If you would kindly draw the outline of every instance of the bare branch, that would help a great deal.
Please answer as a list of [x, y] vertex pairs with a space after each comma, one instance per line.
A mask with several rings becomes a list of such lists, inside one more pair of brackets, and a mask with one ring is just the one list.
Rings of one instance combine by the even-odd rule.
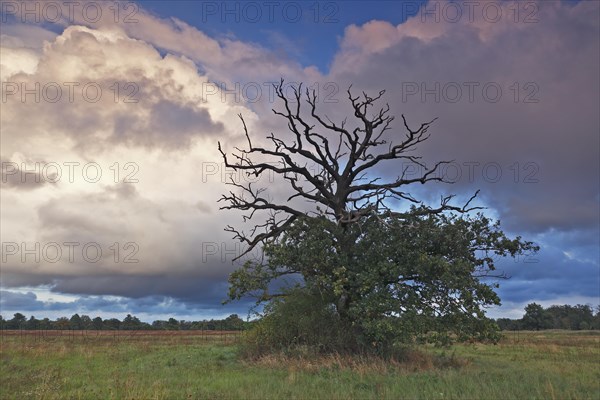
[[[419, 205], [419, 213], [432, 214], [450, 211], [461, 213], [479, 209], [470, 205], [479, 192], [474, 194], [464, 206], [455, 206], [450, 203], [454, 196], [442, 197], [440, 206], [435, 208], [426, 206], [403, 189], [406, 185], [436, 181], [450, 183], [438, 174], [441, 166], [452, 161], [439, 161], [428, 169], [419, 156], [411, 154], [418, 145], [429, 138], [428, 130], [436, 119], [423, 123], [416, 129], [411, 129], [402, 114], [405, 135], [397, 144], [389, 143], [385, 135], [396, 136], [390, 133], [394, 117], [389, 115], [390, 108], [388, 104], [373, 113], [371, 109], [385, 94], [384, 89], [372, 98], [363, 91], [362, 96], [353, 96], [350, 87], [347, 91], [357, 125], [349, 129], [347, 119], [337, 123], [317, 112], [317, 92], [306, 89], [305, 93], [309, 116], [315, 123], [310, 123], [302, 113], [302, 85], [293, 88], [293, 103], [285, 96], [282, 79], [275, 87], [275, 92], [283, 105], [283, 111], [273, 110], [274, 114], [283, 117], [295, 140], [291, 143], [272, 133], [265, 138], [272, 145], [268, 148], [253, 144], [244, 117], [240, 115], [248, 149], [235, 148], [231, 161], [219, 142], [218, 149], [222, 156], [226, 167], [258, 178], [266, 172], [277, 174], [287, 181], [292, 192], [282, 205], [260, 195], [265, 189], [242, 185], [232, 181], [227, 183], [240, 190], [241, 194], [230, 192], [219, 200], [228, 203], [221, 209], [235, 209], [249, 212], [243, 216], [244, 221], [251, 220], [259, 210], [271, 213], [265, 223], [256, 225], [248, 235], [231, 227], [226, 228], [238, 239], [250, 245], [250, 250], [261, 243], [275, 239], [299, 217], [312, 215], [325, 215], [334, 219], [339, 225], [346, 226], [358, 222], [367, 216], [387, 211], [400, 218], [408, 213], [392, 211], [386, 203], [390, 200], [403, 200]], [[369, 172], [379, 163], [390, 160], [403, 161], [422, 167], [422, 172], [417, 176], [407, 177], [408, 167], [404, 167], [400, 176], [387, 182], [381, 177], [369, 177]], [[301, 199], [314, 204], [318, 212], [293, 206], [290, 202], [296, 199]], [[270, 159], [270, 161], [255, 161], [258, 157]], [[315, 167], [314, 172], [309, 169], [309, 164]], [[286, 217], [277, 218], [280, 213]]]

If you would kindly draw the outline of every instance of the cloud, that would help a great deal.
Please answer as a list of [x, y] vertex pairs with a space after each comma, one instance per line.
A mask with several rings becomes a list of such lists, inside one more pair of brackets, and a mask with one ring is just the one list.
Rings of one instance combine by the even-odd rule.
[[36, 161], [31, 163], [33, 165], [28, 166], [25, 162], [6, 161], [0, 158], [1, 172], [1, 187], [5, 190], [9, 189], [30, 190], [36, 189], [42, 187], [47, 184], [51, 184], [55, 181], [57, 177], [56, 173], [50, 172], [41, 168], [41, 162]]
[[[117, 17], [111, 4], [88, 0], [81, 0], [70, 11], [69, 4], [57, 2], [53, 6], [61, 7], [61, 18], [50, 22], [56, 27], [78, 25], [95, 30], [105, 31], [117, 29], [121, 30], [129, 37], [151, 45], [162, 52], [186, 57], [199, 64], [204, 72], [216, 81], [229, 82], [236, 82], [241, 79], [262, 82], [266, 80], [277, 80], [281, 76], [297, 77], [302, 74], [312, 75], [313, 80], [318, 74], [316, 68], [310, 67], [303, 69], [299, 64], [287, 59], [282, 59], [280, 51], [271, 51], [257, 43], [246, 42], [223, 33], [220, 37], [212, 37], [203, 31], [175, 17], [162, 17], [149, 12], [142, 4], [134, 9], [128, 6], [126, 11]], [[16, 20], [32, 20], [24, 14], [25, 7], [19, 7], [15, 10]], [[99, 8], [99, 17], [82, 12], [85, 6], [95, 10]], [[140, 58], [131, 58], [131, 63], [139, 63]], [[277, 34], [271, 36], [280, 39]]]
[[[412, 126], [439, 117], [431, 130], [432, 138], [419, 149], [431, 166], [435, 160], [456, 160], [463, 177], [453, 186], [428, 185], [433, 191], [468, 192], [480, 188], [487, 204], [497, 210], [506, 227], [523, 232], [542, 232], [552, 228], [566, 230], [599, 226], [600, 167], [598, 155], [600, 122], [597, 110], [600, 106], [598, 91], [599, 81], [599, 21], [589, 16], [598, 14], [598, 2], [580, 2], [573, 6], [560, 2], [536, 2], [536, 23], [515, 23], [510, 17], [493, 24], [477, 18], [471, 24], [465, 16], [457, 23], [427, 17], [423, 23], [420, 14], [397, 26], [384, 21], [372, 21], [360, 26], [348, 26], [331, 69], [331, 78], [342, 86], [352, 83], [357, 94], [362, 90], [387, 89], [385, 100], [390, 103], [392, 114], [405, 114]], [[389, 138], [402, 132], [401, 123], [396, 122]], [[511, 3], [501, 4], [504, 15], [510, 16]], [[395, 175], [400, 167], [389, 164], [388, 175]], [[496, 164], [500, 167], [501, 180], [494, 183]], [[475, 168], [474, 180], [469, 180], [469, 163]], [[493, 163], [486, 176], [484, 167]], [[495, 95], [497, 87], [502, 91], [500, 96]]]
[[[162, 57], [151, 45], [129, 38], [119, 29], [99, 31], [77, 26], [70, 26], [53, 43], [47, 43], [34, 71], [8, 74], [2, 115], [8, 141], [3, 151], [10, 154], [29, 140], [38, 140], [41, 133], [51, 134], [55, 140], [63, 135], [83, 151], [122, 144], [129, 146], [142, 146], [150, 148], [177, 149], [190, 147], [193, 141], [215, 135], [227, 136], [224, 123], [214, 118], [230, 116], [219, 109], [227, 107], [219, 102], [211, 107], [211, 99], [201, 99], [201, 89], [207, 82], [207, 78], [198, 74], [196, 67], [189, 59], [169, 55]], [[37, 117], [27, 119], [22, 117], [33, 112]], [[210, 115], [214, 108], [221, 115], [217, 116]], [[15, 57], [8, 56], [12, 66]]]
[[0, 307], [4, 318], [10, 319], [12, 315], [17, 312], [32, 314], [39, 319], [46, 317], [53, 318], [68, 317], [76, 313], [82, 315], [101, 316], [105, 319], [115, 317], [121, 319], [127, 314], [133, 314], [150, 323], [155, 319], [164, 319], [171, 318], [192, 320], [197, 318], [198, 313], [202, 313], [204, 318], [222, 318], [232, 313], [237, 313], [244, 315], [249, 304], [244, 303], [234, 306], [230, 305], [216, 308], [199, 304], [181, 302], [169, 297], [159, 296], [149, 296], [141, 298], [130, 298], [114, 296], [84, 296], [65, 301], [43, 300], [37, 293], [30, 291], [26, 292], [3, 290], [0, 293]]
[[[2, 160], [17, 165], [8, 175], [3, 168], [2, 236], [3, 240], [2, 286], [7, 288], [48, 285], [56, 292], [83, 295], [114, 295], [130, 298], [160, 296], [217, 307], [225, 297], [227, 277], [234, 267], [230, 261], [242, 249], [224, 245], [230, 238], [221, 230], [233, 216], [215, 215], [216, 201], [224, 190], [221, 171], [209, 176], [203, 176], [207, 165], [222, 169], [216, 141], [226, 139], [239, 129], [238, 113], [243, 111], [250, 124], [256, 120], [255, 114], [241, 104], [222, 100], [220, 96], [203, 97], [202, 86], [210, 81], [189, 58], [169, 54], [161, 55], [154, 45], [132, 38], [116, 25], [95, 29], [74, 25], [49, 38], [36, 54], [35, 68], [13, 68], [6, 80], [17, 84], [17, 92], [7, 96], [2, 113], [3, 141]], [[92, 102], [80, 89], [87, 84], [101, 88], [102, 98]], [[63, 96], [56, 102], [49, 101], [43, 87], [48, 84], [63, 89]], [[22, 101], [20, 87], [35, 88], [38, 82], [42, 89]], [[2, 62], [18, 66], [18, 59], [12, 56]], [[19, 44], [17, 39], [3, 38], [3, 44]], [[24, 172], [37, 167], [36, 177]], [[70, 100], [69, 84], [76, 89]], [[27, 178], [26, 185], [18, 184], [23, 176]], [[240, 139], [233, 138], [228, 144], [235, 145]], [[33, 185], [31, 180], [39, 176], [39, 183]]]
[[0, 309], [5, 309], [14, 310], [12, 309], [27, 311], [31, 310], [35, 310], [43, 307], [43, 303], [37, 300], [37, 296], [32, 292], [22, 293], [2, 290], [0, 293]]

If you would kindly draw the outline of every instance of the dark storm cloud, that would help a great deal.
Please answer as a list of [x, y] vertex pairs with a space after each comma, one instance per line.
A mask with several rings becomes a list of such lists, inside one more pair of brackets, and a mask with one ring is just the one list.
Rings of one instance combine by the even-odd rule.
[[110, 273], [100, 269], [88, 268], [81, 268], [81, 273], [75, 276], [62, 274], [57, 271], [52, 273], [35, 273], [25, 270], [12, 269], [3, 271], [2, 280], [3, 287], [12, 288], [30, 285], [47, 285], [52, 286], [54, 292], [78, 295], [111, 295], [132, 298], [141, 298], [154, 295], [170, 297], [183, 301], [198, 304], [209, 304], [216, 306], [226, 299], [227, 287], [227, 276], [237, 267], [228, 262], [222, 263], [218, 260], [212, 260], [201, 265], [198, 259], [198, 268], [192, 271], [181, 271], [181, 267], [172, 264], [172, 270], [165, 268], [164, 272], [151, 274], [140, 272], [134, 274], [128, 274], [126, 269], [118, 273]]
[[213, 314], [238, 313], [243, 315], [248, 308], [250, 304], [246, 302], [241, 302], [235, 305], [230, 304], [224, 306], [217, 303], [205, 303], [183, 302], [169, 297], [161, 296], [148, 296], [141, 298], [127, 298], [92, 296], [83, 296], [73, 301], [41, 301], [34, 292], [20, 292], [3, 289], [0, 293], [0, 308], [6, 317], [10, 318], [10, 313], [17, 312], [25, 312], [34, 314], [38, 318], [45, 316], [50, 312], [54, 315], [70, 316], [75, 313], [96, 315], [100, 313], [117, 314], [123, 314], [130, 313], [136, 315], [165, 315], [174, 316], [199, 314], [198, 319], [204, 318], [206, 313]]
[[[387, 138], [399, 142], [405, 136], [401, 115], [405, 115], [411, 128], [415, 129], [423, 122], [439, 117], [429, 130], [432, 137], [411, 155], [421, 155], [428, 167], [441, 160], [455, 161], [447, 171], [454, 184], [416, 184], [402, 188], [429, 204], [436, 206], [442, 194], [457, 194], [454, 204], [461, 205], [477, 190], [482, 189], [475, 204], [490, 207], [486, 214], [497, 215], [508, 234], [538, 241], [542, 248], [539, 254], [527, 260], [505, 261], [501, 266], [512, 278], [501, 282], [499, 294], [506, 303], [555, 298], [600, 297], [600, 257], [598, 248], [600, 220], [600, 118], [597, 111], [600, 107], [600, 30], [598, 18], [599, 3], [586, 1], [570, 7], [560, 2], [539, 2], [539, 23], [526, 25], [474, 24], [414, 23], [396, 27], [384, 22], [375, 22], [349, 29], [331, 70], [331, 75], [342, 89], [352, 83], [355, 94], [365, 91], [372, 95], [386, 88], [384, 102], [390, 102], [391, 114], [397, 117]], [[400, 176], [407, 163], [391, 162], [380, 166], [373, 174], [392, 180]], [[496, 103], [485, 97], [482, 89], [485, 84], [502, 88], [502, 95]], [[459, 86], [463, 96], [456, 102], [452, 101], [453, 91], [443, 92]], [[471, 102], [467, 84], [477, 85]], [[347, 102], [343, 99], [336, 106], [347, 111]]]
[[34, 310], [38, 310], [43, 308], [43, 302], [37, 300], [37, 296], [33, 292], [29, 292], [25, 293], [2, 290], [0, 292], [0, 309], [17, 310], [27, 311]]
[[539, 253], [513, 259], [506, 259], [498, 263], [498, 269], [509, 276], [509, 280], [501, 280], [499, 292], [501, 298], [516, 302], [523, 302], [533, 299], [545, 300], [555, 298], [566, 298], [570, 296], [595, 297], [600, 297], [600, 272], [598, 253], [598, 248], [593, 249], [589, 246], [576, 244], [572, 246], [561, 241], [567, 234], [562, 234], [555, 238], [545, 238], [540, 241], [541, 249]]
[[48, 163], [38, 161], [29, 164], [0, 159], [1, 173], [1, 181], [0, 185], [3, 190], [11, 189], [22, 190], [32, 190], [56, 183], [57, 174], [53, 168], [47, 167]]
[[166, 296], [189, 302], [218, 304], [220, 300], [225, 300], [227, 287], [224, 281], [224, 277], [208, 279], [199, 274], [187, 274], [183, 276], [165, 273], [157, 276], [136, 275], [136, 276], [119, 275], [64, 277], [54, 285], [54, 290], [61, 293], [99, 295], [110, 295], [139, 298], [151, 295]]
[[[468, 24], [447, 24], [446, 33], [430, 40], [401, 35], [382, 51], [347, 49], [339, 55], [331, 71], [342, 88], [353, 82], [356, 93], [387, 89], [385, 100], [390, 102], [391, 114], [398, 117], [388, 138], [400, 140], [404, 134], [400, 114], [405, 114], [411, 126], [415, 128], [422, 122], [439, 117], [430, 130], [431, 139], [420, 146], [420, 152], [429, 166], [438, 160], [454, 160], [462, 169], [462, 178], [452, 186], [425, 185], [433, 192], [471, 193], [480, 187], [488, 205], [498, 210], [506, 227], [523, 232], [541, 232], [551, 228], [567, 230], [597, 226], [600, 222], [599, 206], [600, 182], [600, 124], [599, 113], [600, 58], [599, 19], [589, 17], [598, 14], [598, 2], [583, 2], [568, 8], [557, 2], [541, 2], [539, 22], [527, 25], [504, 27], [500, 23], [474, 27]], [[362, 27], [356, 38], [379, 38], [389, 27], [383, 23]], [[502, 176], [498, 182], [493, 182], [494, 176], [485, 176], [482, 169], [488, 163], [500, 165]], [[488, 83], [501, 88], [502, 95], [496, 103], [484, 95], [483, 88]], [[394, 178], [401, 167], [390, 163], [378, 171]], [[463, 90], [459, 101], [453, 102], [454, 91], [444, 92], [444, 86], [451, 88], [458, 86]], [[469, 167], [464, 163], [477, 163], [473, 180], [468, 179]], [[469, 98], [468, 81], [475, 85], [473, 102]], [[438, 28], [439, 23], [421, 26], [422, 31]], [[354, 60], [353, 69], [347, 66], [348, 60]], [[406, 94], [416, 86], [417, 94]], [[533, 103], [524, 102], [527, 95]]]

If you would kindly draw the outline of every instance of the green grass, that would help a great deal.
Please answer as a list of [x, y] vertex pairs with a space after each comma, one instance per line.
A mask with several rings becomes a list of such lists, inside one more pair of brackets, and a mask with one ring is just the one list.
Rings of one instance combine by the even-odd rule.
[[368, 362], [348, 363], [341, 356], [322, 363], [314, 360], [289, 361], [280, 366], [277, 359], [251, 363], [239, 359], [236, 345], [221, 340], [191, 335], [138, 335], [128, 338], [101, 336], [96, 338], [64, 337], [39, 338], [3, 335], [0, 353], [0, 398], [5, 399], [225, 399], [238, 398], [283, 399], [418, 398], [433, 399], [600, 399], [600, 334], [596, 332], [579, 332], [549, 331], [541, 333], [520, 333], [519, 337], [510, 332], [499, 345], [459, 345], [450, 350], [426, 349], [434, 353], [454, 353], [462, 367], [414, 367], [409, 360], [406, 365], [384, 365]]

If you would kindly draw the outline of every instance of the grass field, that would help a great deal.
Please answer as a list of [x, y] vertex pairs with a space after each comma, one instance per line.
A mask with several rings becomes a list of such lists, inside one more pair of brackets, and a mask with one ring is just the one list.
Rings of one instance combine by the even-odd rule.
[[[239, 359], [235, 336], [222, 331], [211, 335], [199, 331], [183, 332], [91, 333], [82, 332], [41, 335], [37, 333], [3, 332], [0, 353], [0, 395], [2, 399], [250, 399], [313, 399], [317, 398], [346, 399], [418, 398], [435, 399], [600, 399], [600, 332], [586, 331], [569, 332], [559, 331], [507, 333], [498, 345], [473, 344], [456, 346], [452, 350], [426, 349], [429, 353], [447, 353], [441, 358], [429, 358], [416, 355], [403, 364], [386, 364], [382, 362], [331, 357], [319, 360], [285, 360], [274, 358], [251, 363]], [[448, 360], [447, 366], [430, 360]]]

